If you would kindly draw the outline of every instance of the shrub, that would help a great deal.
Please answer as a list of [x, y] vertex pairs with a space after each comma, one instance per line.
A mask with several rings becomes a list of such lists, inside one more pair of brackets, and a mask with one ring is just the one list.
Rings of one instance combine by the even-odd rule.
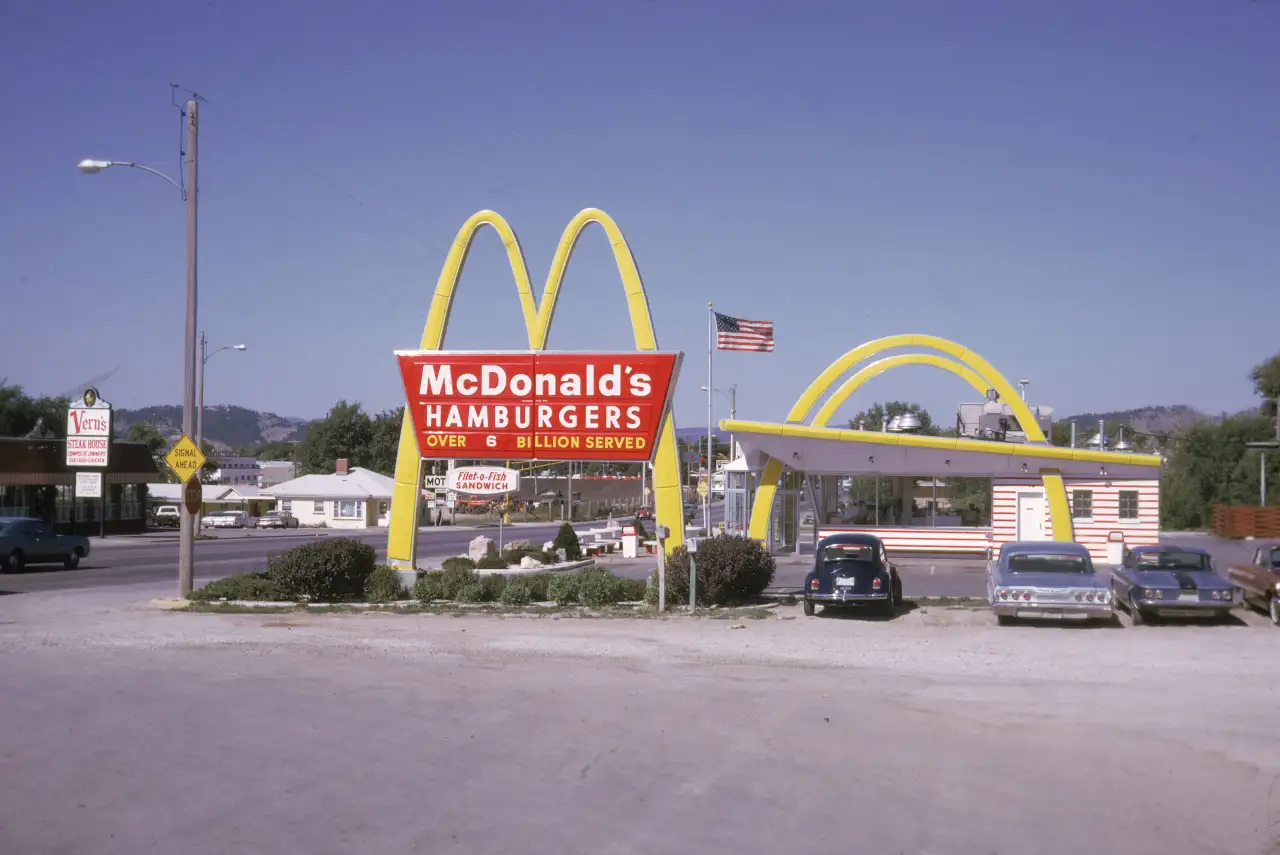
[[287, 599], [266, 573], [245, 573], [213, 581], [191, 593], [190, 599], [199, 602], [215, 601], [220, 599], [252, 601], [279, 601]]
[[[761, 543], [749, 537], [724, 534], [702, 540], [696, 557], [697, 579], [697, 603], [701, 605], [722, 604], [739, 604], [756, 598], [772, 583], [775, 570], [774, 558]], [[666, 591], [668, 604], [688, 603], [689, 554], [684, 546], [674, 550], [666, 561]], [[654, 578], [654, 591], [647, 596], [650, 602], [657, 603], [655, 571]]]
[[547, 598], [562, 606], [572, 604], [578, 600], [579, 590], [579, 575], [563, 573], [552, 576], [547, 587]]
[[486, 593], [483, 585], [477, 582], [469, 582], [461, 587], [458, 591], [455, 598], [458, 602], [465, 603], [479, 603], [484, 602]]
[[613, 604], [619, 602], [622, 594], [621, 580], [603, 568], [590, 567], [578, 574], [579, 590], [579, 599], [584, 605], [595, 607]]
[[619, 602], [633, 602], [645, 600], [648, 587], [647, 581], [643, 579], [627, 579], [623, 578], [618, 580], [620, 587], [620, 593]]
[[301, 545], [269, 557], [267, 571], [271, 579], [285, 596], [297, 598], [305, 597], [321, 601], [357, 601], [363, 599], [366, 583], [375, 566], [376, 552], [372, 546], [350, 538], [333, 538]]
[[578, 536], [570, 523], [565, 522], [560, 527], [553, 541], [553, 549], [557, 550], [564, 549], [567, 560], [574, 561], [582, 559], [582, 551]]
[[548, 573], [538, 573], [521, 577], [529, 591], [532, 602], [545, 602], [552, 599], [549, 594], [550, 583], [560, 574]]
[[476, 582], [477, 576], [470, 566], [456, 565], [445, 569], [441, 575], [441, 598], [449, 600], [457, 599], [459, 592], [463, 587]]
[[520, 548], [514, 548], [508, 547], [501, 552], [501, 558], [506, 566], [518, 565], [524, 556], [524, 549]]
[[474, 569], [476, 565], [474, 560], [466, 556], [459, 556], [445, 559], [442, 563], [442, 569], [446, 571], [458, 569]]
[[508, 568], [509, 564], [505, 558], [497, 554], [491, 553], [480, 559], [475, 565], [476, 569], [504, 570]]
[[366, 600], [373, 603], [386, 603], [398, 601], [404, 594], [404, 589], [396, 569], [387, 564], [377, 564], [366, 581], [365, 592]]
[[491, 602], [497, 601], [502, 597], [503, 593], [509, 582], [506, 576], [501, 574], [488, 574], [480, 577], [479, 581], [485, 591], [485, 601]]
[[560, 558], [557, 552], [553, 550], [545, 550], [540, 553], [539, 557], [544, 565], [554, 565], [560, 563]]
[[530, 590], [523, 580], [519, 579], [515, 579], [505, 586], [501, 594], [501, 604], [508, 606], [521, 606], [528, 605], [531, 600]]
[[424, 603], [429, 603], [436, 600], [445, 598], [442, 580], [444, 574], [439, 571], [430, 571], [419, 577], [412, 588], [412, 597]]
[[641, 543], [649, 537], [648, 532], [644, 524], [643, 520], [637, 518], [632, 521], [638, 538]]

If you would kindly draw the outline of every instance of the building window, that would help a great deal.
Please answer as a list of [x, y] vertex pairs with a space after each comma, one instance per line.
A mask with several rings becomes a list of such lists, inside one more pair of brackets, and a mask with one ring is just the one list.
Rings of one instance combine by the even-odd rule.
[[1093, 515], [1093, 494], [1092, 490], [1073, 490], [1071, 496], [1071, 511], [1073, 519], [1092, 519]]
[[324, 514], [325, 510], [324, 500], [317, 500], [313, 502], [313, 514]]
[[291, 513], [291, 500], [281, 500], [279, 503], [279, 510], [284, 513]]
[[1139, 518], [1139, 492], [1135, 490], [1119, 490], [1118, 511], [1118, 519], [1124, 521], [1137, 521]]
[[342, 519], [359, 519], [363, 514], [363, 502], [358, 500], [339, 500], [335, 502], [334, 517]]

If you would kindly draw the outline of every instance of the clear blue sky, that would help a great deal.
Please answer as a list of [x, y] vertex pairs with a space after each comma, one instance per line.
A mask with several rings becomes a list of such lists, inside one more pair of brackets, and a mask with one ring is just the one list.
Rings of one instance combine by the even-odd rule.
[[[577, 209], [598, 205], [618, 220], [640, 261], [663, 348], [689, 353], [675, 408], [680, 426], [705, 425], [706, 301], [736, 316], [777, 321], [777, 352], [717, 356], [716, 386], [738, 383], [740, 417], [779, 420], [798, 394], [837, 354], [868, 339], [903, 331], [939, 334], [969, 345], [1060, 413], [1185, 402], [1212, 412], [1254, 405], [1247, 370], [1280, 348], [1280, 111], [1280, 3], [1275, 0], [880, 0], [876, 2], [361, 2], [10, 2], [0, 5], [0, 373], [38, 393], [57, 393], [124, 362], [101, 391], [119, 407], [180, 402], [183, 325], [184, 211], [175, 189], [140, 171], [77, 174], [82, 157], [135, 160], [176, 174], [181, 120], [170, 103], [170, 81], [202, 93], [201, 322], [214, 344], [249, 344], [210, 363], [207, 400], [313, 417], [344, 397], [375, 411], [403, 403], [392, 350], [416, 346], [446, 247], [468, 214], [489, 206], [515, 226], [539, 288], [561, 230]], [[553, 349], [630, 348], [630, 325], [605, 239], [595, 228], [578, 247], [551, 337]], [[460, 349], [521, 348], [525, 333], [498, 239], [488, 231], [471, 254], [446, 344]], [[848, 410], [890, 397], [921, 401], [945, 422], [970, 391], [949, 375], [917, 367], [873, 380]]]

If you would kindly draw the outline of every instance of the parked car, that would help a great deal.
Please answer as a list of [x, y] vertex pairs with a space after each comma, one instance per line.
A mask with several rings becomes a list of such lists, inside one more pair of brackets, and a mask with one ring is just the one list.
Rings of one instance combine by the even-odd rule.
[[257, 523], [257, 518], [251, 517], [244, 511], [232, 510], [216, 512], [205, 517], [202, 521], [203, 526], [215, 528], [236, 528], [255, 527]]
[[842, 533], [823, 538], [817, 545], [814, 567], [805, 577], [803, 588], [803, 611], [806, 616], [814, 616], [818, 603], [826, 607], [865, 604], [873, 605], [886, 615], [893, 615], [902, 601], [902, 584], [896, 567], [890, 563], [881, 540], [873, 535], [854, 533]]
[[90, 551], [90, 545], [87, 537], [55, 533], [46, 523], [38, 519], [21, 517], [0, 517], [0, 565], [5, 571], [14, 573], [21, 572], [27, 564], [61, 563], [68, 569], [75, 569], [82, 558], [87, 557]]
[[1108, 584], [1098, 574], [1087, 549], [1078, 543], [1062, 542], [1021, 541], [1005, 543], [987, 566], [987, 598], [999, 624], [1009, 625], [1020, 619], [1079, 620], [1115, 620]]
[[299, 519], [289, 513], [280, 511], [269, 511], [259, 518], [258, 523], [258, 527], [265, 529], [270, 528], [299, 528]]
[[1247, 607], [1257, 607], [1268, 611], [1273, 624], [1280, 626], [1280, 541], [1260, 546], [1256, 549], [1251, 565], [1229, 565], [1226, 576], [1228, 580], [1240, 588], [1242, 593], [1242, 603]]
[[1171, 617], [1225, 616], [1237, 604], [1236, 586], [1215, 572], [1210, 554], [1203, 549], [1166, 545], [1137, 546], [1127, 551], [1123, 563], [1112, 571], [1111, 589], [1114, 602], [1128, 610], [1135, 625], [1143, 624], [1150, 616]]
[[634, 518], [638, 520], [651, 520], [654, 518], [652, 508], [645, 506], [637, 509], [634, 514]]
[[175, 505], [164, 505], [156, 508], [152, 515], [152, 524], [156, 527], [177, 527], [180, 525], [181, 511], [179, 507]]

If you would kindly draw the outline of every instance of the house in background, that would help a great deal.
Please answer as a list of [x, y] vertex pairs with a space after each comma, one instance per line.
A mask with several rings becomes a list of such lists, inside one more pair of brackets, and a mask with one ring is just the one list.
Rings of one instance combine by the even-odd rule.
[[386, 526], [394, 487], [394, 479], [366, 469], [349, 466], [347, 459], [338, 459], [333, 473], [308, 475], [278, 484], [262, 491], [275, 499], [275, 509], [294, 515], [302, 526], [324, 526], [332, 528], [354, 529]]
[[272, 461], [258, 461], [260, 472], [257, 484], [259, 488], [269, 488], [296, 478], [296, 465], [293, 461], [281, 460]]
[[[222, 484], [202, 484], [202, 497], [201, 516], [220, 511], [241, 510], [255, 517], [259, 517], [274, 505], [274, 499], [261, 493], [258, 488], [250, 486], [233, 487]], [[149, 511], [163, 505], [182, 505], [184, 485], [175, 483], [153, 483], [147, 485]]]
[[219, 467], [213, 474], [210, 480], [215, 483], [236, 486], [244, 486], [258, 487], [262, 473], [261, 466], [255, 458], [249, 457], [229, 456], [215, 459]]

